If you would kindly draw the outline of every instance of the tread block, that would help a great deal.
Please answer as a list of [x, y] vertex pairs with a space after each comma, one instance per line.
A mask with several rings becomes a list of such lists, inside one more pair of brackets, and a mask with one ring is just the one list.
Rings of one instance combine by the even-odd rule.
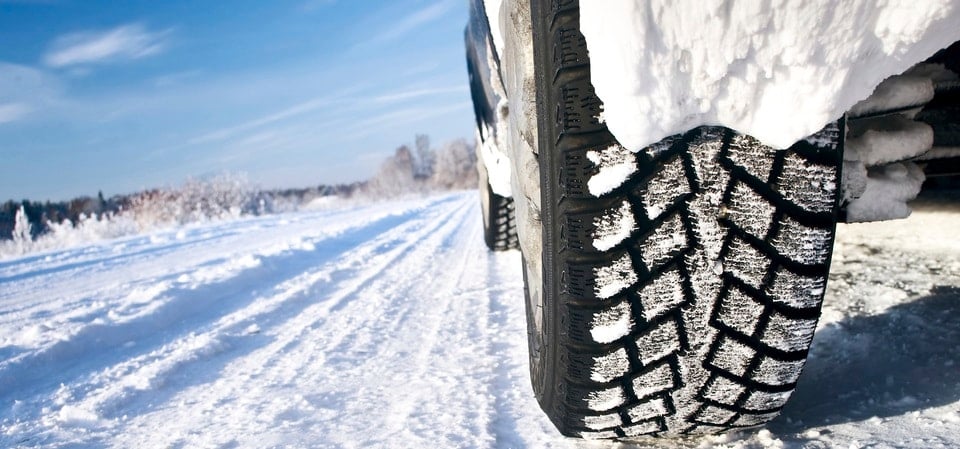
[[721, 300], [719, 307], [718, 320], [722, 323], [748, 336], [754, 336], [758, 322], [764, 311], [764, 305], [751, 297], [740, 289], [734, 286], [726, 290], [724, 297]]
[[638, 164], [636, 154], [617, 144], [601, 149], [588, 150], [585, 155], [594, 165], [593, 174], [587, 182], [590, 193], [598, 197], [606, 195], [616, 190], [628, 182], [638, 171]]
[[619, 437], [615, 431], [609, 430], [611, 431], [593, 432], [587, 431], [583, 431], [578, 434], [580, 437], [586, 440], [592, 440], [611, 439]]
[[645, 366], [650, 364], [669, 355], [680, 351], [679, 329], [677, 323], [671, 319], [663, 322], [647, 331], [636, 340], [636, 344], [640, 361]]
[[566, 268], [561, 275], [562, 286], [564, 292], [576, 298], [595, 298], [594, 290], [596, 283], [592, 273], [593, 267], [579, 264], [568, 264]]
[[593, 361], [590, 373], [590, 379], [596, 382], [604, 383], [613, 381], [627, 374], [630, 368], [630, 362], [626, 351], [623, 347], [608, 354], [593, 357]]
[[594, 231], [591, 225], [592, 219], [592, 215], [575, 215], [571, 214], [564, 218], [563, 238], [565, 238], [562, 244], [565, 244], [566, 248], [583, 252], [592, 248], [591, 241]]
[[693, 185], [702, 185], [706, 182], [710, 182], [722, 172], [717, 169], [717, 157], [724, 147], [723, 139], [730, 131], [724, 128], [716, 127], [701, 127], [686, 133], [685, 138], [689, 138], [686, 153], [697, 156], [691, 158], [694, 172], [690, 177], [696, 180]]
[[785, 217], [782, 223], [777, 236], [772, 240], [772, 244], [781, 255], [801, 264], [808, 265], [822, 264], [826, 262], [830, 254], [828, 250], [832, 246], [833, 234], [832, 229], [818, 228], [805, 226], [790, 217]]
[[778, 411], [774, 412], [757, 414], [741, 414], [732, 424], [739, 427], [748, 427], [761, 425], [777, 417], [781, 413]]
[[670, 413], [670, 408], [664, 398], [661, 397], [652, 399], [646, 402], [628, 409], [627, 412], [631, 422], [641, 422], [650, 420], [654, 418], [666, 416]]
[[[626, 402], [626, 395], [621, 386], [615, 386], [610, 388], [598, 390], [580, 390], [572, 395], [578, 397], [577, 402], [580, 402], [592, 411], [603, 412], [611, 410], [622, 405]], [[572, 396], [569, 392], [567, 396]]]
[[638, 437], [653, 434], [665, 430], [663, 424], [657, 420], [654, 420], [641, 423], [622, 428], [626, 437]]
[[772, 283], [766, 292], [775, 302], [799, 309], [805, 309], [816, 308], [820, 306], [825, 290], [827, 277], [823, 276], [815, 276], [811, 277], [795, 274], [784, 268], [776, 270]]
[[750, 377], [754, 381], [773, 386], [792, 385], [796, 383], [801, 372], [804, 362], [803, 360], [791, 361], [784, 361], [778, 360], [769, 356], [763, 356], [758, 366], [753, 372]]
[[652, 321], [685, 303], [686, 299], [684, 295], [682, 280], [678, 268], [673, 268], [659, 274], [637, 292], [642, 306], [642, 317], [648, 321]]
[[715, 425], [705, 424], [701, 422], [689, 427], [685, 429], [682, 433], [685, 434], [697, 434], [701, 435], [710, 434], [718, 434], [730, 429], [724, 425]]
[[736, 236], [729, 245], [729, 251], [727, 256], [723, 261], [723, 269], [746, 284], [757, 289], [761, 289], [763, 285], [764, 279], [769, 269], [771, 263], [770, 259], [746, 241]]
[[728, 337], [725, 336], [721, 338], [720, 343], [717, 349], [708, 359], [708, 364], [716, 368], [739, 377], [743, 377], [747, 370], [756, 353], [754, 349]]
[[770, 202], [742, 182], [737, 182], [731, 190], [731, 199], [726, 207], [727, 218], [735, 225], [747, 233], [764, 241], [770, 229], [775, 215], [776, 209]]
[[813, 164], [794, 152], [786, 152], [783, 169], [777, 178], [776, 188], [786, 200], [798, 206], [807, 211], [817, 213], [829, 213], [833, 211], [837, 186], [835, 180], [837, 171], [835, 167]]
[[629, 301], [623, 301], [613, 306], [590, 314], [591, 318], [589, 324], [589, 332], [591, 340], [602, 344], [611, 343], [632, 333], [635, 327], [632, 315], [631, 306]]
[[564, 153], [559, 175], [559, 183], [560, 189], [567, 197], [580, 199], [585, 198], [592, 198], [587, 187], [587, 181], [595, 169], [593, 162], [588, 159], [586, 155], [588, 150], [573, 150]]
[[771, 148], [760, 143], [757, 139], [747, 136], [739, 134], [735, 134], [731, 140], [727, 150], [727, 158], [734, 164], [742, 168], [751, 176], [763, 182], [768, 182], [774, 163], [774, 159], [769, 156]]
[[635, 191], [634, 195], [640, 198], [646, 215], [649, 220], [655, 220], [681, 197], [692, 193], [687, 175], [681, 156], [674, 156], [663, 164], [662, 168], [643, 186]]
[[759, 391], [752, 391], [743, 406], [749, 409], [761, 411], [780, 410], [792, 394], [792, 391], [767, 392]]
[[621, 201], [610, 206], [601, 211], [579, 214], [569, 214], [565, 219], [566, 223], [565, 234], [567, 247], [586, 253], [595, 253], [609, 250], [628, 240], [637, 227], [631, 204], [627, 201]]
[[595, 93], [593, 87], [588, 78], [579, 78], [564, 85], [560, 89], [559, 96], [557, 103], [560, 107], [558, 111], [558, 117], [562, 134], [580, 134], [596, 132], [607, 129], [599, 120], [602, 105]]
[[709, 400], [730, 406], [734, 406], [738, 398], [745, 392], [745, 387], [733, 381], [721, 376], [713, 376], [710, 382], [707, 385], [703, 397]]
[[582, 419], [582, 424], [589, 429], [594, 430], [603, 430], [623, 425], [620, 415], [616, 413], [612, 413], [608, 414], [593, 416], [584, 416]]
[[649, 271], [655, 271], [678, 254], [688, 248], [689, 244], [687, 237], [686, 229], [679, 213], [675, 213], [656, 228], [641, 244], [639, 249], [644, 263]]
[[762, 333], [761, 340], [768, 346], [787, 352], [794, 352], [806, 350], [811, 342], [817, 323], [817, 319], [792, 319], [778, 312], [773, 311]]
[[642, 151], [651, 158], [657, 158], [665, 154], [674, 149], [674, 145], [681, 141], [681, 135], [673, 135], [665, 138], [644, 148]]
[[596, 298], [601, 299], [609, 299], [632, 287], [638, 280], [638, 276], [633, 267], [633, 263], [632, 259], [628, 253], [625, 253], [611, 263], [595, 267], [592, 274], [592, 279], [588, 280], [593, 287], [593, 293]]
[[664, 362], [633, 378], [631, 382], [634, 394], [637, 398], [642, 399], [674, 389], [678, 387], [678, 379], [669, 363]]
[[575, 27], [567, 26], [560, 26], [555, 30], [554, 41], [554, 65], [557, 71], [573, 68], [585, 66], [589, 64], [585, 39], [583, 35]]
[[697, 414], [696, 419], [698, 422], [720, 426], [724, 425], [730, 421], [736, 416], [737, 411], [721, 408], [714, 405], [707, 405]]

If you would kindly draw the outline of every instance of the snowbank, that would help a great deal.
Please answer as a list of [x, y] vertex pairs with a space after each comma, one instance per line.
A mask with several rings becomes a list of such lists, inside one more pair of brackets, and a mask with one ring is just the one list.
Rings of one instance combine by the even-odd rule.
[[820, 129], [869, 95], [884, 78], [900, 73], [960, 38], [960, 3], [950, 0], [830, 0], [757, 2], [750, 0], [608, 0], [581, 2], [581, 27], [590, 52], [593, 84], [605, 107], [602, 117], [622, 145], [635, 152], [663, 138], [702, 125], [723, 125], [756, 137], [768, 145], [784, 148]]

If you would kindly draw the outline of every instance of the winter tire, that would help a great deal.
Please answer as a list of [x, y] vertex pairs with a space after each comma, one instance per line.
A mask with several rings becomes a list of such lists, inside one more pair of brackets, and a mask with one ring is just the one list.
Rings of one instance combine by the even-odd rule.
[[502, 251], [518, 248], [518, 243], [514, 205], [512, 198], [501, 196], [493, 192], [486, 177], [485, 171], [481, 169], [480, 184], [481, 205], [483, 220], [484, 239], [488, 248], [493, 251]]
[[585, 42], [579, 31], [579, 9], [577, 0], [533, 0], [532, 7], [543, 225], [542, 285], [527, 286], [532, 381], [539, 404], [563, 434], [591, 438], [620, 438], [708, 433], [761, 425], [777, 415], [793, 390], [803, 366], [817, 324], [830, 261], [836, 221], [843, 123], [835, 123], [784, 151], [766, 147], [754, 139], [725, 128], [703, 127], [671, 137], [635, 153], [621, 147], [599, 118], [603, 106], [593, 91]]

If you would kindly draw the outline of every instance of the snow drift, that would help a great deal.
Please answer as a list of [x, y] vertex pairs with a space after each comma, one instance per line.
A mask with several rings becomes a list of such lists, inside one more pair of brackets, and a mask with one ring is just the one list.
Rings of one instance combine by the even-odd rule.
[[581, 28], [590, 51], [592, 83], [604, 104], [603, 120], [626, 148], [636, 151], [663, 138], [702, 125], [722, 125], [755, 137], [773, 147], [784, 148], [822, 128], [869, 95], [883, 79], [902, 72], [960, 38], [960, 3], [952, 0], [830, 0], [756, 2], [751, 0], [610, 0], [581, 2]]

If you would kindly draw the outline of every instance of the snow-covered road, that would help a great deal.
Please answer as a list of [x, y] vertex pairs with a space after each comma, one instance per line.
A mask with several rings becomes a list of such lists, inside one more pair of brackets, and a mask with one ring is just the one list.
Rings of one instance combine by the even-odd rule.
[[[528, 379], [519, 252], [492, 254], [484, 248], [475, 191], [437, 197], [199, 225], [0, 262], [0, 447], [214, 447], [471, 448], [611, 447], [610, 443], [578, 442], [559, 436], [534, 402]], [[960, 438], [960, 242], [955, 236], [960, 209], [929, 205], [906, 222], [841, 227], [824, 314], [808, 366], [792, 402], [767, 431], [671, 442], [666, 447], [958, 447]]]

